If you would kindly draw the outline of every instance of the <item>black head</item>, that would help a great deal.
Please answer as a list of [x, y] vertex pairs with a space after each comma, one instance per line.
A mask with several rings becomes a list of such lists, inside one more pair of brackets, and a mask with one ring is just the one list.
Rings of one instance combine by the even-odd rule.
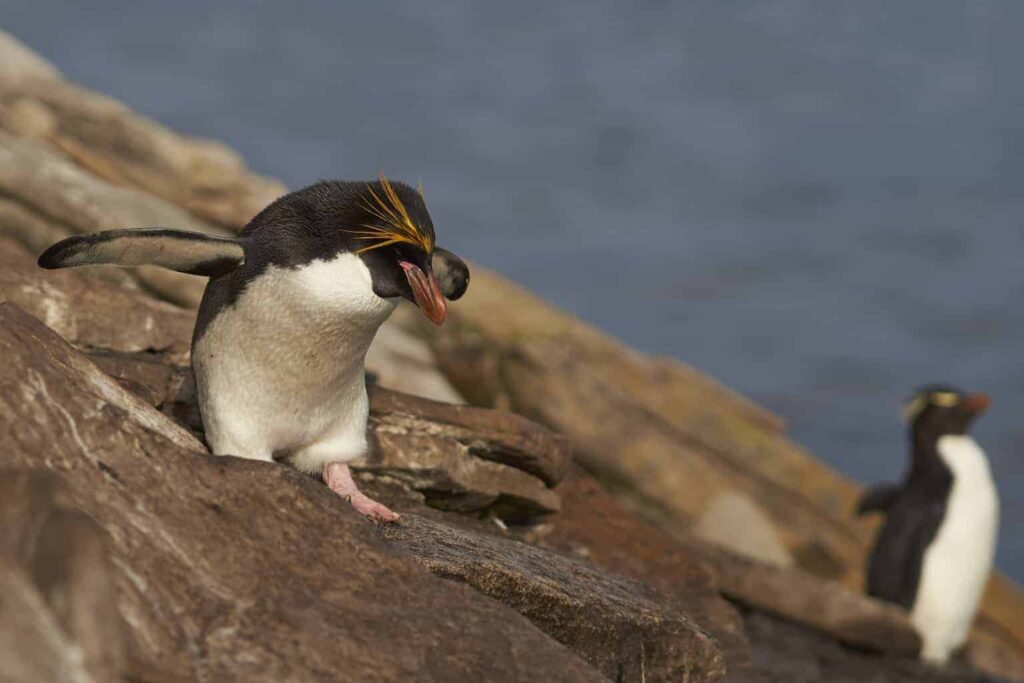
[[281, 197], [256, 216], [240, 235], [247, 243], [247, 260], [252, 268], [258, 269], [270, 264], [286, 267], [298, 267], [317, 259], [331, 259], [345, 252], [357, 256], [370, 272], [373, 292], [381, 298], [402, 297], [416, 304], [431, 321], [440, 324], [446, 316], [445, 300], [433, 270], [435, 239], [433, 224], [420, 192], [403, 183], [390, 181], [382, 175], [379, 180], [366, 182], [324, 181]]
[[946, 435], [963, 435], [975, 419], [988, 408], [991, 402], [986, 394], [967, 394], [953, 387], [942, 385], [931, 385], [921, 389], [905, 404], [904, 413], [915, 439], [934, 439]]

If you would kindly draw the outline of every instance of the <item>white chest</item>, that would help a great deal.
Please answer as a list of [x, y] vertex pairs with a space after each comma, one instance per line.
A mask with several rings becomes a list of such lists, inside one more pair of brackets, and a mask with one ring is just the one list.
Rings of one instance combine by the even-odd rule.
[[912, 618], [924, 640], [923, 658], [944, 662], [954, 650], [964, 643], [993, 564], [998, 523], [998, 499], [986, 456], [975, 441], [967, 436], [944, 436], [938, 442], [938, 453], [954, 476], [947, 503], [945, 514], [934, 540], [925, 553]]
[[304, 447], [330, 432], [349, 429], [361, 439], [366, 420], [364, 358], [377, 330], [395, 308], [396, 303], [373, 294], [370, 274], [359, 258], [349, 253], [328, 261], [317, 261], [295, 270], [272, 267], [253, 280], [235, 303], [212, 320], [193, 351], [193, 363], [207, 438], [215, 453], [230, 453], [252, 457], [268, 457], [274, 451]]

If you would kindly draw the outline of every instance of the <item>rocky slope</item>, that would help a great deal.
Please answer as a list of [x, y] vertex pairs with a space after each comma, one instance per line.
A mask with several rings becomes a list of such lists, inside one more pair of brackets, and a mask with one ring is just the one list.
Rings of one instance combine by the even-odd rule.
[[[0, 609], [0, 681], [338, 680], [618, 680], [963, 680], [969, 669], [933, 672], [911, 659], [919, 642], [901, 611], [856, 592], [869, 527], [848, 518], [856, 488], [784, 438], [782, 421], [682, 364], [638, 355], [481, 268], [466, 299], [452, 306], [451, 325], [429, 332], [402, 314], [383, 329], [369, 359], [381, 386], [372, 386], [371, 455], [359, 466], [364, 486], [404, 515], [400, 525], [378, 528], [356, 515], [319, 482], [276, 464], [212, 457], [205, 450], [186, 361], [191, 327], [203, 280], [152, 269], [45, 272], [35, 268], [33, 254], [63, 235], [109, 228], [166, 225], [228, 234], [284, 188], [249, 172], [234, 154], [215, 143], [184, 138], [100, 95], [78, 88], [13, 39], [0, 33], [0, 358], [0, 517], [0, 578], [5, 596]], [[1020, 590], [997, 577], [966, 656], [971, 667], [1024, 680], [1024, 623]], [[498, 300], [503, 316], [486, 313]]]

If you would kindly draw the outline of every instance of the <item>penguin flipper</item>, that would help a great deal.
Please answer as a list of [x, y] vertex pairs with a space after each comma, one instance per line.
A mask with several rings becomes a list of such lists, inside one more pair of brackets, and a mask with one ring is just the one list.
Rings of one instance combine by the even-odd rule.
[[868, 569], [868, 593], [875, 597], [902, 605], [905, 609], [912, 609], [918, 588], [925, 554], [936, 535], [945, 513], [944, 503], [922, 499], [902, 502], [892, 509], [871, 553]]
[[88, 265], [113, 264], [124, 266], [154, 265], [189, 274], [216, 277], [229, 273], [244, 263], [245, 255], [243, 243], [236, 239], [208, 235], [201, 233], [161, 228], [115, 230], [69, 237], [50, 246], [38, 259], [38, 266], [49, 269]]
[[453, 253], [440, 247], [435, 247], [431, 267], [438, 282], [441, 293], [446, 299], [454, 301], [460, 298], [468, 288], [470, 276], [470, 272], [466, 263]]
[[881, 484], [868, 489], [859, 502], [856, 512], [859, 517], [872, 512], [886, 512], [890, 509], [900, 490], [900, 485], [896, 484]]

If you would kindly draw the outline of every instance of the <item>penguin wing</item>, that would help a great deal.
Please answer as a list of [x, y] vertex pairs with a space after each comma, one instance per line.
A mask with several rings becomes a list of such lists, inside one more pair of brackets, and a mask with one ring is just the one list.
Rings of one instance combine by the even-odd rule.
[[860, 500], [856, 511], [859, 516], [872, 512], [886, 512], [892, 506], [901, 487], [897, 484], [882, 484], [869, 488]]
[[907, 609], [912, 609], [917, 592], [925, 552], [935, 537], [945, 513], [945, 505], [942, 501], [901, 498], [891, 509], [871, 555], [868, 574], [868, 594], [901, 605]]
[[126, 266], [155, 265], [188, 274], [215, 277], [229, 273], [245, 261], [244, 245], [239, 240], [193, 232], [160, 228], [129, 230], [115, 230], [69, 237], [49, 247], [38, 259], [38, 266], [49, 269], [88, 265], [111, 264]]
[[446, 299], [454, 301], [460, 298], [468, 288], [470, 276], [470, 272], [466, 263], [453, 253], [440, 247], [435, 247], [432, 259], [431, 267], [439, 285], [440, 291]]

